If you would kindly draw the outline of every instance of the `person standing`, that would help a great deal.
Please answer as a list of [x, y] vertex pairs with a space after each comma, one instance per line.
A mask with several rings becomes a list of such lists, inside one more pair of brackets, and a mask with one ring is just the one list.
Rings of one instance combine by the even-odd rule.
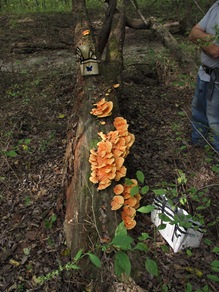
[[219, 1], [216, 1], [201, 20], [193, 27], [189, 35], [189, 39], [194, 43], [199, 45], [201, 50], [201, 64], [198, 71], [196, 87], [192, 102], [192, 144], [203, 147], [207, 141], [212, 145], [215, 151], [219, 153]]

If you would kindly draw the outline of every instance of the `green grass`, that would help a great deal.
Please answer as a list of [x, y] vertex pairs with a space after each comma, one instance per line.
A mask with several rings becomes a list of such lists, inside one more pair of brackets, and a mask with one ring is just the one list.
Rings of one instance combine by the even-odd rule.
[[[23, 14], [27, 13], [40, 12], [68, 12], [72, 10], [72, 0], [11, 0], [9, 1], [1, 1], [0, 14], [15, 13]], [[156, 1], [146, 0], [137, 0], [138, 6], [141, 11], [145, 17], [153, 16], [158, 17], [165, 18], [175, 18], [177, 14], [184, 15], [185, 13], [185, 8], [182, 2], [173, 4], [172, 0], [160, 0]], [[85, 0], [88, 10], [99, 10], [104, 11], [103, 6], [105, 0]], [[132, 17], [135, 10], [131, 0], [125, 9], [131, 13]], [[208, 11], [204, 0], [200, 0], [200, 5], [204, 11]], [[118, 7], [122, 1], [118, 0]], [[197, 13], [197, 9], [195, 5], [196, 11]]]
[[22, 0], [24, 1], [16, 0], [10, 0], [12, 1], [8, 1], [8, 3], [2, 3], [2, 5], [0, 9], [0, 13], [2, 14], [13, 13], [17, 13], [22, 14], [36, 12], [67, 12], [72, 10], [72, 4], [71, 0]]

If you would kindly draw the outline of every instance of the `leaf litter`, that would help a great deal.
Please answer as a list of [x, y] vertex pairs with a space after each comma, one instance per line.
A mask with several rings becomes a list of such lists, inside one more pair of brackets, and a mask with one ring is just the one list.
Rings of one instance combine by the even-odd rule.
[[[44, 275], [69, 262], [69, 252], [66, 246], [63, 230], [63, 224], [65, 213], [65, 201], [62, 185], [62, 176], [63, 160], [66, 148], [67, 119], [71, 114], [75, 73], [74, 68], [75, 64], [70, 62], [72, 53], [71, 35], [73, 26], [71, 15], [59, 14], [44, 15], [36, 14], [27, 22], [23, 22], [21, 17], [11, 32], [9, 16], [0, 17], [1, 26], [6, 33], [0, 36], [0, 40], [4, 39], [1, 54], [5, 59], [1, 59], [0, 78], [1, 91], [0, 96], [1, 103], [0, 114], [0, 149], [9, 155], [1, 155], [0, 168], [0, 211], [1, 217], [0, 226], [1, 230], [0, 241], [0, 290], [5, 291], [77, 291], [79, 285], [90, 286], [86, 280], [63, 271], [58, 277], [45, 283], [40, 288], [36, 282], [37, 277]], [[188, 113], [193, 89], [186, 87], [182, 89], [172, 85], [170, 81], [163, 83], [157, 82], [156, 74], [141, 76], [131, 79], [127, 68], [124, 91], [120, 101], [121, 112], [130, 125], [129, 129], [137, 138], [127, 159], [128, 178], [135, 177], [136, 171], [142, 171], [150, 188], [154, 188], [162, 182], [174, 183], [176, 179], [176, 169], [182, 169], [190, 179], [188, 184], [202, 188], [207, 184], [211, 186], [208, 191], [212, 201], [210, 212], [204, 211], [205, 218], [208, 223], [214, 219], [214, 214], [218, 214], [217, 200], [218, 188], [218, 178], [206, 161], [208, 157], [204, 151], [187, 147], [184, 151], [179, 150], [181, 142], [190, 140], [190, 122], [185, 116], [181, 117], [178, 112], [187, 111]], [[151, 244], [149, 258], [153, 258], [155, 254], [158, 265], [158, 272], [169, 291], [184, 291], [186, 284], [191, 283], [195, 290], [208, 284], [210, 291], [217, 291], [217, 284], [206, 276], [212, 272], [210, 267], [217, 254], [212, 252], [212, 247], [218, 245], [218, 231], [216, 225], [210, 227], [200, 248], [174, 254], [157, 233], [152, 243], [150, 238], [146, 240]], [[128, 279], [133, 291], [163, 291], [158, 277], [149, 276], [139, 259], [135, 264], [138, 271], [137, 285]], [[124, 53], [127, 60], [132, 54], [133, 46], [140, 45], [140, 52], [144, 54], [147, 33], [128, 30]], [[136, 237], [145, 232], [153, 235], [153, 228], [148, 215], [138, 214], [136, 227], [132, 232], [132, 236]], [[24, 42], [19, 39], [23, 34], [28, 36], [28, 46], [33, 41], [41, 43], [46, 37], [53, 50], [42, 49], [38, 51], [33, 46], [31, 54], [27, 56]], [[115, 291], [128, 291], [126, 281], [114, 285]], [[145, 204], [150, 204], [154, 194], [150, 191], [143, 200]], [[180, 120], [180, 134], [176, 133], [177, 124], [172, 123]], [[59, 39], [64, 40], [66, 45], [60, 49]], [[162, 46], [155, 37], [152, 45]], [[65, 28], [61, 25], [65, 21]]]

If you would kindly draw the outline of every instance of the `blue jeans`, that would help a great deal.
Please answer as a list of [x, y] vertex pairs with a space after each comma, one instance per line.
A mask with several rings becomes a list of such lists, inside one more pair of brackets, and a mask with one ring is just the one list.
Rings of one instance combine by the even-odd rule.
[[204, 146], [206, 143], [203, 137], [208, 140], [208, 141], [214, 148], [219, 153], [219, 84], [215, 84], [215, 85], [211, 100], [206, 98], [209, 84], [209, 82], [201, 81], [198, 75], [197, 82], [195, 92], [192, 103], [192, 142], [197, 145]]

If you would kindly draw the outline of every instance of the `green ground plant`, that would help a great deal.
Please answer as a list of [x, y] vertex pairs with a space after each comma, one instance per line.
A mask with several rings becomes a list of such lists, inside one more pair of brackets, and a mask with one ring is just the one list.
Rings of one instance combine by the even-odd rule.
[[[143, 253], [145, 260], [145, 270], [152, 276], [159, 277], [159, 268], [157, 262], [151, 257], [153, 246], [152, 242], [155, 241], [147, 232], [143, 232], [137, 239], [130, 236], [122, 221], [116, 228], [114, 236], [111, 241], [104, 244], [97, 244], [94, 253], [89, 251], [85, 253], [82, 249], [78, 251], [72, 262], [69, 263], [52, 272], [38, 278], [38, 283], [42, 284], [43, 282], [60, 275], [63, 270], [80, 270], [80, 261], [83, 257], [88, 256], [92, 264], [99, 268], [101, 267], [101, 259], [96, 254], [104, 253], [109, 258], [113, 259], [114, 271], [119, 280], [124, 275], [128, 277], [132, 274], [132, 264], [131, 259], [136, 257], [131, 256], [134, 253]], [[194, 188], [186, 190], [187, 178], [185, 174], [181, 170], [177, 170], [178, 175], [176, 184], [168, 185], [168, 187], [153, 190], [155, 196], [159, 196], [165, 194], [167, 195], [171, 204], [176, 205], [180, 204], [186, 206], [189, 200], [197, 201], [200, 208], [196, 208], [198, 212], [210, 206], [210, 200], [205, 197], [203, 192], [198, 192]], [[175, 216], [172, 221], [168, 218], [164, 218], [164, 214], [159, 214], [163, 221], [173, 224], [178, 224], [185, 228], [192, 227], [188, 221], [192, 218], [195, 220], [199, 219], [199, 221], [204, 225], [203, 217], [199, 216], [197, 211], [196, 217], [188, 216], [189, 218]], [[146, 195], [150, 189], [147, 185], [143, 185], [145, 180], [142, 172], [138, 171], [136, 174], [138, 181], [141, 185], [141, 187], [135, 185], [131, 190], [131, 195], [138, 193]], [[219, 277], [214, 273], [219, 269], [217, 260], [211, 263], [212, 274], [207, 275], [207, 279], [217, 282]], [[154, 205], [146, 205], [138, 208], [137, 211], [144, 214], [149, 214], [154, 209]], [[203, 277], [203, 271], [189, 267], [184, 267], [186, 271], [197, 275], [197, 277]], [[192, 291], [192, 285], [188, 282], [185, 287], [185, 291]], [[162, 291], [169, 291], [170, 286], [162, 283]], [[189, 257], [194, 256], [191, 250], [187, 249], [185, 252]], [[206, 284], [203, 288], [196, 291], [210, 291]], [[168, 252], [169, 248], [165, 245], [160, 248], [165, 252]], [[218, 253], [218, 247], [215, 247], [212, 252]], [[174, 204], [176, 198], [180, 199]], [[165, 228], [165, 225], [159, 228]]]
[[[46, 281], [51, 279], [56, 276], [58, 277], [63, 270], [80, 270], [80, 264], [79, 262], [83, 257], [88, 256], [92, 264], [99, 268], [101, 267], [101, 260], [96, 254], [103, 253], [109, 258], [113, 258], [114, 266], [114, 272], [117, 277], [120, 278], [124, 275], [131, 276], [132, 266], [130, 253], [141, 252], [146, 253], [145, 266], [145, 270], [153, 276], [159, 276], [158, 267], [156, 261], [149, 256], [150, 246], [146, 243], [150, 237], [149, 233], [143, 232], [135, 241], [128, 233], [123, 221], [116, 228], [114, 236], [110, 242], [103, 244], [96, 244], [96, 251], [94, 254], [90, 251], [84, 253], [83, 249], [79, 250], [73, 259], [73, 261], [63, 266], [60, 266], [59, 269], [45, 275], [38, 277], [37, 281], [41, 284]], [[142, 195], [146, 195], [149, 190], [149, 186], [145, 185], [140, 186], [134, 186], [131, 190], [131, 195], [133, 196], [138, 193]], [[155, 208], [151, 205], [146, 206], [142, 206], [136, 210], [140, 213], [148, 214]], [[144, 174], [139, 170], [136, 174], [138, 181], [142, 184], [144, 183]], [[49, 227], [52, 224], [49, 217]], [[130, 180], [127, 178], [126, 182]]]
[[[177, 172], [178, 176], [175, 184], [169, 184], [163, 183], [164, 188], [157, 189], [153, 190], [155, 196], [166, 195], [168, 199], [169, 204], [175, 208], [179, 206], [183, 208], [187, 209], [191, 212], [190, 206], [194, 204], [197, 206], [191, 209], [195, 212], [191, 215], [181, 216], [175, 215], [173, 220], [168, 217], [162, 213], [159, 216], [163, 222], [157, 230], [165, 228], [167, 223], [172, 224], [177, 224], [187, 229], [192, 226], [191, 220], [200, 223], [204, 227], [203, 231], [205, 234], [210, 227], [218, 225], [218, 218], [212, 218], [210, 223], [205, 223], [205, 216], [206, 212], [203, 213], [204, 210], [210, 211], [211, 204], [211, 200], [208, 195], [209, 191], [209, 186], [205, 187], [198, 191], [195, 187], [187, 187], [188, 178], [186, 176], [184, 172], [178, 169]], [[210, 264], [211, 274], [205, 274], [206, 278], [218, 284], [219, 280], [218, 274], [219, 270], [219, 260], [213, 260]], [[200, 292], [211, 291], [210, 285], [206, 285], [203, 287], [195, 290], [189, 280], [185, 287], [185, 291], [193, 291]], [[204, 272], [200, 269], [194, 268], [189, 266], [184, 268], [188, 273], [194, 274], [198, 277], [204, 277]], [[213, 253], [219, 254], [219, 250], [218, 246], [214, 246], [214, 243], [210, 240], [204, 238], [203, 243], [211, 247]], [[193, 255], [192, 250], [188, 249], [184, 252], [190, 257], [194, 256]]]
[[49, 135], [47, 139], [41, 140], [39, 147], [39, 151], [41, 152], [45, 152], [53, 141], [54, 141], [56, 136], [56, 132], [54, 129]]
[[52, 214], [50, 217], [45, 219], [44, 221], [44, 225], [46, 229], [51, 229], [52, 228], [54, 223], [56, 222], [57, 218], [56, 214]]
[[17, 145], [11, 147], [11, 149], [1, 150], [0, 153], [1, 154], [7, 157], [15, 157], [19, 155], [19, 153], [24, 152], [28, 152], [30, 151], [30, 147], [31, 139], [27, 138], [23, 139], [18, 140]]

